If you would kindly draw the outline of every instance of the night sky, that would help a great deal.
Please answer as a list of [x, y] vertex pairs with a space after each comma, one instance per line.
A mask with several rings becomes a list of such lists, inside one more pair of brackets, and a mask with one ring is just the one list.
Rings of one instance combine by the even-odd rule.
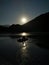
[[49, 0], [0, 0], [0, 25], [13, 24], [22, 24], [21, 19], [21, 18], [26, 17], [27, 21], [29, 21], [36, 17], [37, 16], [43, 13], [49, 12]]

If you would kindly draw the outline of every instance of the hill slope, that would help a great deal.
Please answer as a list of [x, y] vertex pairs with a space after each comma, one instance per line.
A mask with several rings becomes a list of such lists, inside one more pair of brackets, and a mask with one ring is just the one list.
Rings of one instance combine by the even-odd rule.
[[31, 21], [23, 25], [23, 29], [24, 31], [28, 31], [41, 32], [49, 32], [49, 12], [44, 14], [43, 14], [37, 17]]

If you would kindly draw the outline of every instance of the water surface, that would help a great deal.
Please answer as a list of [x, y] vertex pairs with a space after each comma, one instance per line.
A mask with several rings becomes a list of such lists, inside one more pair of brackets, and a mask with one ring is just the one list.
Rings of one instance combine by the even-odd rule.
[[[19, 42], [16, 40], [20, 37], [18, 36], [15, 37], [11, 36], [6, 36], [8, 35], [4, 36], [2, 35], [0, 38], [0, 65], [4, 64], [5, 65], [49, 65], [49, 44], [48, 37], [43, 35], [42, 36], [40, 35], [36, 35], [38, 34], [34, 35], [28, 36], [28, 40], [24, 42]], [[47, 37], [47, 38], [46, 39], [46, 37]]]

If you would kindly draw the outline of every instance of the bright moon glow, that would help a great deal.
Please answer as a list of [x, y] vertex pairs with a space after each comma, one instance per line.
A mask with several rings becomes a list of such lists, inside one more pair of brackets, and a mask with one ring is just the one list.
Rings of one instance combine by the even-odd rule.
[[21, 19], [22, 23], [26, 23], [27, 21], [27, 19], [25, 18], [23, 18]]

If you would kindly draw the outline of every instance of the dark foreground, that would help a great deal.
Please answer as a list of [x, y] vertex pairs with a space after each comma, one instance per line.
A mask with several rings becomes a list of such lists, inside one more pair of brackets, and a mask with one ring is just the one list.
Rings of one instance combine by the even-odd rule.
[[17, 36], [16, 38], [5, 36], [7, 37], [3, 36], [5, 37], [1, 36], [0, 39], [0, 65], [49, 65], [49, 39], [48, 41], [49, 38], [46, 36], [47, 37], [43, 36], [33, 36], [27, 38], [29, 39], [25, 42], [20, 43], [20, 42], [17, 41]]

